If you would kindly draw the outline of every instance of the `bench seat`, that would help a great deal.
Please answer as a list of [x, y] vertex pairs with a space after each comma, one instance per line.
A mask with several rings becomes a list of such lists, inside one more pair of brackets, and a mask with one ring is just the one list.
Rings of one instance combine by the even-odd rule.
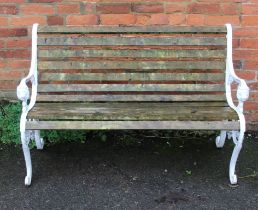
[[223, 102], [193, 102], [189, 103], [179, 102], [175, 103], [171, 102], [163, 103], [158, 102], [154, 103], [143, 102], [117, 103], [75, 103], [37, 103], [33, 109], [30, 112], [28, 116], [30, 119], [47, 120], [85, 120], [89, 121], [93, 120], [119, 120], [123, 121], [130, 120], [137, 120], [135, 121], [144, 120], [164, 121], [169, 120], [174, 121], [178, 120], [183, 121], [212, 121], [235, 120], [239, 120], [236, 112]]

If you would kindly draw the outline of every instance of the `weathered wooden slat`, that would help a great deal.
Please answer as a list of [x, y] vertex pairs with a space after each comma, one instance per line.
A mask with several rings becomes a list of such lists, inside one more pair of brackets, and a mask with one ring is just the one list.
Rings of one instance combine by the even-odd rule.
[[68, 120], [66, 119], [75, 120], [188, 120], [210, 120], [208, 121], [215, 120], [238, 119], [237, 115], [234, 110], [227, 106], [225, 102], [207, 102], [205, 103], [201, 102], [197, 103], [103, 103], [50, 103], [38, 103], [29, 114], [30, 118], [45, 120]]
[[39, 92], [68, 92], [66, 91], [86, 92], [88, 91], [93, 92], [102, 91], [100, 92], [107, 91], [116, 91], [120, 92], [127, 91], [135, 91], [139, 92], [146, 91], [172, 91], [187, 92], [185, 91], [191, 92], [202, 91], [200, 92], [214, 91], [218, 92], [219, 91], [224, 91], [225, 89], [224, 85], [216, 84], [154, 84], [156, 85], [150, 84], [42, 84], [38, 87]]
[[16, 91], [14, 90], [0, 90], [0, 102], [3, 101], [11, 101], [9, 102], [17, 101], [18, 99], [16, 93]]
[[82, 34], [101, 33], [105, 34], [116, 33], [226, 33], [226, 27], [196, 27], [168, 26], [147, 26], [135, 27], [137, 26], [129, 27], [124, 27], [104, 26], [90, 27], [92, 26], [84, 27], [77, 27], [57, 26], [40, 26], [38, 29], [38, 33], [78, 33]]
[[157, 49], [153, 50], [147, 49], [149, 50], [101, 50], [97, 49], [91, 50], [82, 50], [76, 49], [72, 50], [68, 49], [48, 49], [46, 50], [39, 50], [38, 55], [39, 58], [61, 58], [78, 57], [82, 58], [89, 57], [119, 57], [142, 58], [197, 58], [223, 58], [227, 55], [225, 50], [161, 50]]
[[81, 113], [73, 114], [75, 113], [64, 112], [60, 113], [51, 111], [50, 113], [46, 112], [37, 113], [33, 112], [28, 116], [33, 119], [50, 120], [176, 120], [182, 121], [186, 120], [193, 121], [199, 120], [197, 121], [210, 121], [225, 120], [232, 119], [237, 120], [236, 114], [232, 112], [227, 112], [226, 108], [218, 110], [201, 111], [195, 110], [194, 109], [194, 113], [190, 113], [181, 112], [180, 109], [175, 111], [161, 110], [158, 111], [154, 110], [150, 112], [146, 112], [146, 110], [138, 110], [134, 111], [134, 110], [127, 111], [127, 110], [123, 111], [121, 110], [118, 112], [103, 113], [99, 112], [93, 113]]
[[159, 109], [162, 108], [171, 109], [171, 107], [176, 107], [180, 109], [180, 107], [183, 107], [182, 109], [186, 109], [184, 107], [194, 107], [198, 108], [203, 107], [208, 107], [208, 110], [210, 109], [209, 107], [228, 107], [228, 105], [226, 101], [221, 102], [217, 101], [212, 101], [206, 102], [199, 101], [195, 102], [175, 102], [177, 103], [171, 102], [167, 103], [153, 102], [137, 102], [121, 103], [117, 102], [105, 103], [98, 102], [94, 103], [91, 102], [87, 103], [79, 103], [81, 102], [73, 103], [37, 103], [34, 108], [34, 110], [39, 108], [40, 109], [46, 109], [50, 108], [53, 110], [66, 109], [70, 109], [75, 112], [77, 108], [80, 111], [82, 111], [81, 108], [87, 110], [88, 108], [93, 109], [91, 108], [102, 109], [112, 109], [110, 110], [117, 109], [150, 109], [155, 108]]
[[156, 101], [160, 101], [164, 102], [169, 101], [176, 101], [174, 102], [187, 101], [226, 101], [226, 99], [225, 94], [217, 95], [204, 95], [205, 93], [201, 94], [203, 95], [112, 95], [108, 94], [104, 95], [46, 95], [38, 94], [37, 99], [37, 101], [56, 102], [67, 102], [69, 101], [74, 102], [78, 101], [85, 102], [90, 101], [88, 102], [95, 101], [105, 102], [112, 101], [149, 101], [149, 102]]
[[206, 121], [26, 121], [26, 129], [35, 130], [39, 130], [37, 129], [44, 130], [119, 130], [144, 129], [148, 130], [153, 129], [159, 129], [166, 130], [164, 129], [175, 130], [239, 130], [239, 122], [235, 121], [210, 121], [212, 122]]
[[64, 70], [65, 69], [137, 69], [141, 70], [162, 69], [225, 69], [225, 62], [221, 61], [137, 61], [139, 62], [131, 61], [90, 61], [86, 62], [76, 61], [39, 61], [38, 68], [43, 70], [46, 69]]
[[70, 80], [75, 81], [182, 81], [220, 81], [224, 79], [226, 75], [217, 73], [218, 74], [206, 73], [177, 73], [173, 74], [169, 73], [75, 73], [71, 74], [67, 73], [43, 73], [41, 76], [41, 81], [66, 81]]
[[75, 37], [77, 38], [61, 37], [38, 37], [38, 46], [47, 45], [63, 46], [66, 45], [77, 45], [81, 46], [85, 45], [90, 46], [94, 45], [94, 46], [98, 45], [103, 46], [112, 46], [135, 45], [139, 46], [150, 45], [162, 46], [163, 45], [201, 45], [226, 45], [226, 38], [210, 37], [190, 37], [192, 38], [186, 37], [176, 37], [171, 38], [163, 37], [162, 38], [158, 37], [131, 37], [85, 37], [81, 38]]

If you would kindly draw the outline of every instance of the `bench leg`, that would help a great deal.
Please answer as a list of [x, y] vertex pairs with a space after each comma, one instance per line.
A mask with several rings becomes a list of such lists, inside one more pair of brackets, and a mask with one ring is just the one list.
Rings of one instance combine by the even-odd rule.
[[25, 185], [27, 185], [27, 186], [31, 184], [32, 174], [32, 169], [31, 158], [29, 144], [29, 138], [28, 131], [25, 131], [21, 132], [21, 139], [22, 145], [25, 161], [26, 166], [27, 174], [25, 178]]
[[227, 132], [223, 130], [220, 132], [220, 135], [216, 137], [216, 141], [215, 141], [217, 149], [218, 148], [222, 148], [224, 145], [227, 134]]
[[44, 143], [43, 138], [40, 138], [40, 131], [39, 130], [35, 130], [34, 133], [34, 141], [35, 139], [37, 149], [38, 149], [42, 150], [44, 146]]
[[235, 169], [237, 160], [242, 147], [244, 136], [244, 132], [233, 131], [232, 130], [231, 135], [228, 136], [232, 138], [235, 145], [231, 158], [230, 163], [229, 172], [229, 176], [231, 184], [237, 184], [237, 177], [235, 173]]

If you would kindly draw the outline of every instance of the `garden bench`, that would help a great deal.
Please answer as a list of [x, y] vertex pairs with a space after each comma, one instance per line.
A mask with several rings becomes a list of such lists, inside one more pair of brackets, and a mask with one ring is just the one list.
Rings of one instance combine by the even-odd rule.
[[[17, 89], [17, 96], [22, 102], [22, 113], [20, 121], [21, 140], [26, 163], [27, 173], [24, 184], [31, 185], [32, 171], [30, 152], [28, 145], [30, 140], [35, 139], [38, 150], [43, 148], [43, 141], [40, 137], [40, 130], [57, 129], [61, 130], [72, 129], [106, 130], [129, 129], [164, 129], [219, 130], [220, 134], [216, 139], [216, 147], [222, 147], [225, 141], [226, 136], [233, 139], [235, 146], [230, 163], [229, 176], [231, 184], [237, 183], [237, 178], [235, 174], [235, 166], [243, 141], [245, 129], [245, 119], [243, 113], [243, 102], [248, 99], [249, 89], [245, 81], [237, 77], [233, 70], [232, 55], [232, 29], [230, 24], [220, 27], [174, 27], [170, 26], [126, 27], [106, 27], [102, 26], [88, 27], [39, 26], [34, 24], [32, 30], [32, 55], [31, 66], [28, 76], [22, 79]], [[231, 87], [234, 81], [237, 85], [236, 99], [239, 101], [237, 106], [231, 96]], [[31, 95], [27, 84], [30, 80], [31, 84]]]

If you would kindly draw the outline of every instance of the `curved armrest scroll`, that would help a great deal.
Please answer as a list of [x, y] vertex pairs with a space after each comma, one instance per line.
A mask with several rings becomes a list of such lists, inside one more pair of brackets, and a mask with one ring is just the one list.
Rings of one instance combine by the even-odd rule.
[[[33, 24], [32, 31], [32, 49], [31, 64], [29, 74], [24, 78], [21, 81], [17, 88], [17, 96], [23, 103], [23, 112], [27, 111], [28, 112], [34, 105], [36, 101], [37, 89], [38, 82], [37, 79], [37, 32], [38, 24]], [[32, 93], [30, 98], [30, 92], [28, 87], [27, 84], [30, 80], [32, 84]], [[27, 101], [27, 100], [30, 99], [30, 102], [28, 106]]]
[[[246, 83], [245, 80], [239, 78], [235, 73], [233, 65], [232, 54], [232, 28], [231, 24], [226, 24], [227, 30], [227, 50], [226, 69], [226, 93], [227, 99], [229, 106], [239, 113], [243, 113], [243, 102], [246, 101], [249, 97], [249, 88]], [[231, 86], [232, 82], [234, 82], [238, 83], [237, 92], [237, 99], [240, 101], [236, 107], [233, 101], [231, 94]]]

